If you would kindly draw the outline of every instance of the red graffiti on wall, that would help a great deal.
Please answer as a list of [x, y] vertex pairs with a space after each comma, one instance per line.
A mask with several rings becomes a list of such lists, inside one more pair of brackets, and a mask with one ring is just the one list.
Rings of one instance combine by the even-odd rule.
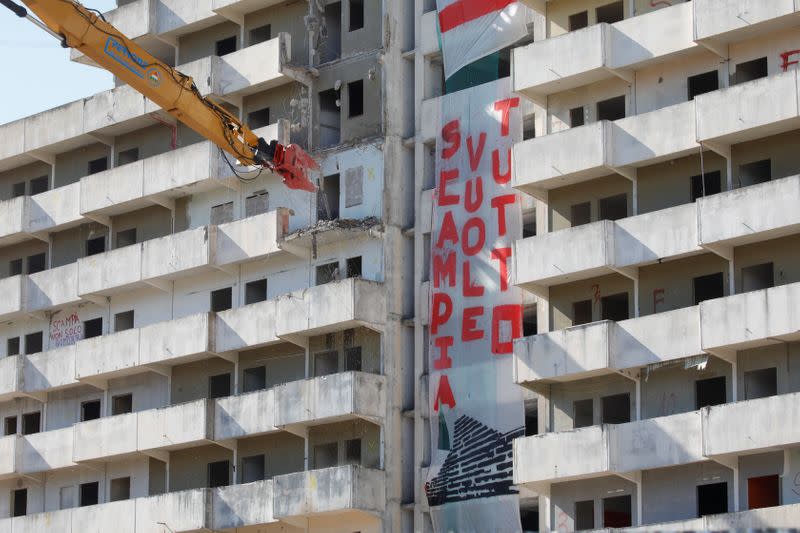
[[[800, 64], [800, 49], [783, 52], [780, 56], [782, 60], [782, 64], [781, 64], [783, 72], [788, 71], [789, 67]], [[789, 60], [793, 56], [798, 56], [797, 59]]]
[[600, 302], [601, 298], [601, 292], [600, 285], [598, 284], [594, 284], [591, 288], [593, 294], [593, 298], [594, 304], [598, 304]]
[[650, 0], [650, 7], [657, 7], [661, 6], [666, 7], [671, 7], [672, 5], [669, 1], [665, 0]]
[[657, 288], [659, 289], [654, 289], [653, 294], [653, 311], [657, 313], [657, 306], [660, 302], [662, 305], [665, 301], [665, 289], [661, 288]]

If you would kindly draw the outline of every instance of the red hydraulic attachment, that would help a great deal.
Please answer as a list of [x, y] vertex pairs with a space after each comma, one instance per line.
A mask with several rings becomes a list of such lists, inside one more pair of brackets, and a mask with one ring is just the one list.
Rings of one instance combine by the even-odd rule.
[[281, 143], [277, 143], [271, 166], [273, 171], [281, 175], [284, 183], [288, 188], [293, 189], [304, 190], [310, 192], [316, 192], [317, 188], [310, 180], [307, 173], [310, 170], [319, 170], [319, 164], [298, 146], [294, 144], [290, 144], [284, 147]]

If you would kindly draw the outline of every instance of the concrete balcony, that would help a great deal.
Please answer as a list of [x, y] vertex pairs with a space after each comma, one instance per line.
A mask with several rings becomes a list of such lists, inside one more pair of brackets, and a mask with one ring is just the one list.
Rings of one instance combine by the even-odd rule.
[[232, 531], [236, 528], [269, 524], [277, 521], [273, 516], [273, 480], [265, 480], [252, 483], [215, 488], [211, 490], [211, 507], [210, 512], [211, 520], [210, 531]]
[[539, 484], [591, 478], [704, 461], [701, 411], [691, 412], [615, 425], [603, 425], [516, 439], [514, 443], [514, 485], [528, 485], [533, 490]]
[[687, 53], [697, 48], [692, 31], [692, 5], [679, 4], [668, 8], [659, 10], [609, 25], [602, 23], [556, 37], [535, 42], [527, 46], [514, 49], [512, 55], [512, 81], [514, 90], [535, 101], [543, 102], [546, 96], [618, 76], [627, 80], [633, 79], [631, 71], [652, 63], [674, 58], [678, 55]]
[[623, 529], [603, 530], [596, 531], [614, 532], [623, 531], [627, 533], [659, 533], [667, 531], [739, 531], [768, 529], [792, 530], [800, 521], [800, 504], [789, 504], [779, 506], [729, 513], [710, 515], [695, 519], [667, 522]]
[[187, 448], [210, 442], [213, 438], [214, 406], [212, 400], [203, 399], [159, 409], [137, 412], [137, 451], [151, 455], [155, 452]]
[[[793, 393], [709, 407], [703, 410], [703, 437], [705, 454], [710, 457], [750, 454], [776, 450], [796, 445], [800, 440], [800, 393]], [[780, 423], [775, 423], [778, 412], [780, 417]]]
[[137, 425], [139, 413], [131, 413], [123, 415], [104, 417], [74, 425], [74, 453], [73, 458], [75, 462], [100, 461], [108, 461], [137, 453]]
[[8, 246], [24, 240], [28, 238], [26, 231], [27, 228], [26, 219], [30, 197], [21, 196], [0, 202], [0, 246]]
[[734, 144], [765, 137], [800, 128], [800, 71], [794, 70], [744, 83], [698, 96], [695, 100], [697, 113], [697, 137], [699, 141], [724, 147]]
[[[107, 217], [154, 205], [172, 206], [176, 198], [199, 193], [221, 187], [235, 187], [237, 180], [223, 159], [217, 146], [208, 141], [198, 143], [82, 178], [80, 182], [80, 212], [90, 218]], [[288, 122], [282, 121], [275, 124], [256, 130], [256, 134], [267, 139], [276, 139], [284, 141], [288, 138]]]
[[82, 299], [78, 296], [78, 267], [77, 262], [28, 275], [26, 287], [26, 311], [30, 313], [40, 313], [62, 307], [80, 303]]
[[[512, 160], [514, 167], [512, 182], [514, 187], [533, 196], [545, 199], [547, 191], [617, 173], [632, 177], [635, 168], [683, 156], [698, 150], [695, 126], [695, 102], [685, 102], [654, 111], [624, 118], [613, 122], [601, 121], [524, 141], [514, 146]], [[573, 146], [582, 146], [580, 151], [573, 150]]]
[[17, 444], [16, 473], [22, 475], [41, 473], [76, 466], [73, 460], [73, 427], [69, 427], [61, 429], [37, 433], [20, 437]]
[[18, 396], [20, 391], [20, 376], [21, 356], [16, 355], [14, 356], [8, 356], [0, 359], [0, 402], [11, 400]]
[[800, 340], [800, 316], [797, 312], [797, 303], [800, 299], [800, 282], [706, 301], [700, 304], [701, 337], [703, 341], [703, 349], [713, 353], [732, 354], [736, 351], [782, 342], [792, 342]]
[[14, 476], [16, 471], [16, 466], [15, 462], [18, 438], [16, 435], [8, 435], [10, 436], [0, 437], [0, 480], [6, 479]]
[[78, 385], [81, 383], [75, 378], [76, 345], [67, 346], [35, 354], [23, 356], [22, 366], [21, 391], [24, 395], [40, 399], [42, 401], [46, 401], [48, 392]]
[[615, 221], [606, 220], [523, 239], [515, 243], [515, 267], [512, 275], [513, 283], [536, 292], [537, 287], [545, 287], [594, 277], [615, 272], [630, 275], [630, 269], [665, 260], [674, 259], [704, 252], [698, 244], [697, 229], [697, 208], [692, 203]]
[[385, 507], [385, 475], [383, 471], [349, 465], [278, 476], [274, 478], [274, 516], [291, 524], [305, 524], [307, 518], [324, 513], [333, 518], [340, 514], [352, 512], [365, 513], [374, 515], [382, 513]]
[[217, 399], [215, 403], [214, 420], [214, 441], [223, 441], [266, 434], [281, 431], [276, 425], [277, 411], [276, 388], [269, 389], [241, 395]]
[[714, 46], [750, 39], [798, 24], [798, 13], [800, 13], [800, 5], [794, 0], [774, 0], [767, 2], [754, 2], [746, 0], [699, 0], [693, 2], [694, 28], [694, 38], [698, 41], [706, 42]]
[[794, 176], [741, 188], [697, 200], [698, 212], [699, 240], [701, 245], [727, 254], [732, 253], [732, 247], [786, 236], [800, 231], [800, 212], [796, 207], [800, 201], [800, 176]]
[[207, 357], [215, 352], [214, 314], [201, 313], [169, 321], [149, 325], [144, 327], [79, 341], [75, 346], [75, 375], [77, 379], [88, 383], [101, 384], [109, 379], [151, 370], [164, 373], [166, 368]]
[[313, 426], [360, 418], [378, 424], [384, 419], [386, 406], [386, 381], [384, 376], [359, 372], [346, 372], [283, 384], [275, 388], [274, 398], [276, 403], [275, 426], [289, 428], [295, 432]]
[[5, 321], [20, 317], [24, 314], [25, 291], [27, 277], [23, 275], [9, 277], [0, 280], [0, 294], [4, 295], [0, 302], [0, 320]]
[[289, 210], [284, 209], [279, 210], [216, 226], [211, 225], [189, 230], [88, 257], [78, 259], [78, 293], [83, 297], [104, 296], [147, 285], [167, 290], [166, 282], [176, 278], [204, 271], [224, 270], [231, 265], [257, 260], [263, 260], [275, 255], [283, 254], [280, 244], [288, 227]]

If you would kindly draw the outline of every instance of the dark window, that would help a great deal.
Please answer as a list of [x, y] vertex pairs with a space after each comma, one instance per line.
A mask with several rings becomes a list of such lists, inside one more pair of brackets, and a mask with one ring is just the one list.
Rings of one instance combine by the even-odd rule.
[[777, 395], [777, 368], [768, 368], [750, 371], [744, 373], [745, 399], [749, 400], [768, 397]]
[[321, 53], [320, 62], [325, 63], [339, 58], [341, 54], [342, 20], [342, 2], [328, 3], [324, 8], [324, 17], [325, 39], [320, 52]]
[[226, 460], [224, 461], [213, 462], [208, 464], [208, 487], [212, 488], [230, 485], [230, 462]]
[[4, 436], [14, 435], [18, 434], [17, 433], [17, 416], [11, 416], [4, 419]]
[[247, 197], [245, 201], [245, 216], [249, 217], [260, 214], [265, 213], [269, 210], [269, 196], [268, 192], [261, 190], [263, 191], [258, 191]]
[[121, 248], [135, 244], [136, 244], [137, 240], [137, 231], [135, 227], [130, 229], [117, 232], [116, 237], [116, 247]]
[[576, 302], [572, 303], [573, 311], [573, 326], [591, 323], [592, 321], [592, 300], [584, 300]]
[[129, 164], [135, 162], [139, 160], [139, 148], [132, 148], [130, 149], [119, 152], [118, 159], [117, 163], [119, 166]]
[[16, 259], [9, 261], [9, 276], [14, 276], [22, 274], [23, 266], [23, 261], [20, 257], [20, 259]]
[[736, 65], [735, 84], [739, 84], [750, 81], [762, 78], [767, 77], [768, 73], [768, 61], [766, 56], [761, 58], [741, 63]]
[[523, 337], [526, 337], [536, 335], [538, 331], [537, 310], [535, 306], [531, 306], [524, 309], [522, 323], [523, 321]]
[[321, 181], [321, 186], [317, 194], [317, 217], [319, 221], [328, 220], [334, 220], [339, 218], [340, 181], [339, 173], [334, 175], [324, 177]]
[[262, 109], [256, 110], [248, 113], [247, 121], [250, 128], [255, 129], [263, 127], [270, 125], [270, 109], [271, 108], [267, 107]]
[[726, 378], [723, 376], [701, 380], [697, 380], [695, 386], [696, 394], [695, 409], [700, 409], [709, 406], [720, 405], [726, 403]]
[[122, 501], [130, 499], [130, 491], [131, 481], [130, 477], [124, 477], [111, 480], [110, 495], [110, 501]]
[[526, 532], [539, 531], [539, 513], [537, 509], [520, 509], [520, 518], [521, 522], [522, 530]]
[[346, 262], [347, 274], [347, 278], [360, 278], [362, 274], [362, 256], [357, 256], [359, 257], [348, 258]]
[[211, 312], [221, 312], [232, 308], [232, 288], [231, 287], [215, 290], [211, 292]]
[[570, 123], [571, 127], [577, 127], [585, 125], [585, 113], [583, 107], [577, 107], [570, 110]]
[[108, 157], [102, 157], [88, 162], [88, 169], [87, 173], [90, 175], [104, 171], [108, 169]]
[[362, 446], [361, 439], [352, 439], [345, 441], [345, 464], [361, 464], [361, 458]]
[[20, 182], [12, 185], [12, 195], [11, 193], [12, 198], [20, 197], [25, 195], [26, 189], [26, 182]]
[[718, 72], [716, 70], [692, 76], [688, 78], [688, 100], [690, 101], [702, 94], [718, 90], [719, 86]]
[[339, 279], [338, 270], [339, 272], [338, 262], [333, 262], [325, 264], [316, 267], [316, 285], [322, 285]]
[[619, 1], [596, 8], [596, 13], [597, 23], [605, 23], [612, 24], [620, 21], [624, 19], [624, 12], [623, 1], [619, 0]]
[[314, 468], [317, 469], [333, 467], [337, 465], [338, 461], [338, 442], [331, 442], [333, 443], [319, 444], [314, 446]]
[[332, 351], [328, 351], [316, 353], [314, 357], [314, 375], [318, 377], [338, 373], [338, 352], [334, 350]]
[[619, 96], [602, 101], [597, 103], [597, 121], [604, 120], [615, 121], [626, 117], [626, 113], [625, 105], [626, 105], [624, 94]]
[[523, 140], [527, 140], [532, 139], [536, 137], [535, 115], [526, 116], [523, 120]]
[[117, 332], [133, 329], [135, 316], [133, 310], [128, 311], [115, 314], [114, 318], [115, 324], [114, 331]]
[[243, 393], [251, 392], [266, 389], [266, 370], [265, 366], [260, 366], [258, 367], [248, 368], [243, 371]]
[[82, 422], [94, 420], [100, 418], [101, 412], [101, 404], [100, 400], [90, 400], [92, 401], [81, 402], [81, 420]]
[[739, 165], [739, 183], [741, 187], [749, 186], [767, 182], [772, 179], [771, 159], [766, 159], [745, 164]]
[[245, 305], [261, 302], [267, 300], [267, 280], [265, 279], [247, 282], [245, 288]]
[[770, 288], [774, 286], [774, 266], [771, 262], [742, 268], [742, 292], [748, 292]]
[[511, 60], [511, 48], [504, 48], [498, 52], [498, 79], [508, 77], [510, 76]]
[[25, 516], [27, 513], [27, 489], [17, 489], [12, 491], [12, 516], [15, 517]]
[[362, 371], [362, 349], [360, 346], [345, 348], [345, 371]]
[[18, 355], [20, 352], [20, 337], [16, 337], [7, 339], [7, 356]]
[[348, 98], [349, 112], [348, 116], [351, 118], [363, 115], [364, 111], [364, 87], [363, 80], [359, 80], [348, 83]]
[[249, 483], [264, 480], [265, 478], [265, 455], [261, 454], [256, 456], [244, 457], [242, 460], [242, 483]]
[[216, 375], [208, 377], [208, 387], [209, 393], [208, 397], [212, 399], [230, 396], [231, 392], [231, 374], [228, 373]]
[[748, 509], [754, 509], [772, 507], [780, 505], [780, 477], [776, 474], [771, 475], [749, 478], [747, 490], [748, 492]]
[[112, 415], [116, 416], [117, 415], [132, 413], [132, 394], [121, 395], [112, 397]]
[[618, 321], [627, 320], [629, 317], [628, 292], [606, 296], [601, 299], [601, 319], [604, 320]]
[[721, 192], [721, 175], [720, 171], [715, 171], [691, 177], [691, 201], [694, 202], [699, 198], [716, 194]]
[[30, 413], [23, 414], [22, 419], [22, 434], [27, 435], [39, 433], [41, 430], [41, 413], [38, 411]]
[[47, 191], [49, 188], [49, 180], [48, 176], [42, 176], [31, 180], [30, 185], [30, 194], [33, 195], [40, 194]]
[[266, 25], [251, 29], [249, 33], [249, 42], [251, 46], [254, 45], [271, 40], [272, 39], [271, 24]]
[[25, 335], [25, 355], [32, 354], [42, 352], [43, 348], [43, 332], [36, 332]]
[[365, 12], [364, 11], [364, 0], [350, 0], [349, 4], [350, 10], [349, 31], [353, 31], [358, 30], [364, 27]]
[[702, 517], [708, 515], [728, 513], [728, 496], [727, 483], [723, 482], [705, 485], [701, 485], [697, 487], [698, 512], [698, 517]]
[[621, 194], [599, 200], [599, 220], [611, 220], [613, 221], [625, 218], [628, 214], [627, 207], [628, 209], [627, 194]]
[[528, 212], [523, 215], [523, 238], [526, 238], [536, 236], [537, 232], [537, 228], [536, 221], [535, 212]]
[[569, 31], [573, 31], [588, 27], [588, 11], [584, 11], [569, 16], [568, 23]]
[[80, 499], [79, 506], [81, 507], [99, 504], [99, 482], [91, 482], [89, 483], [80, 484]]
[[708, 275], [700, 276], [693, 279], [694, 295], [694, 306], [704, 301], [717, 298], [724, 296], [724, 281], [722, 272]]
[[83, 323], [84, 335], [84, 339], [94, 338], [102, 335], [103, 323], [102, 317], [99, 318], [88, 320]]
[[587, 500], [585, 501], [581, 501], [575, 502], [575, 531], [587, 530], [595, 529], [594, 512], [594, 500]]
[[583, 203], [572, 205], [570, 209], [571, 221], [571, 226], [575, 227], [587, 224], [591, 221], [591, 206], [590, 202], [583, 202]]
[[603, 527], [630, 527], [632, 524], [631, 495], [620, 496], [605, 498], [603, 500]]
[[525, 402], [525, 436], [532, 436], [538, 434], [538, 402], [536, 400], [529, 402]]
[[27, 257], [28, 274], [33, 274], [44, 271], [46, 268], [46, 253], [40, 253]]
[[227, 223], [233, 221], [233, 201], [222, 204], [212, 206], [211, 210], [210, 223], [216, 225]]
[[574, 429], [591, 426], [594, 424], [593, 411], [593, 399], [589, 398], [590, 399], [578, 400], [573, 402], [573, 419]]
[[[339, 92], [332, 89], [319, 92], [319, 99], [320, 115], [319, 119], [320, 125], [320, 140], [321, 148], [324, 148], [336, 145], [340, 142], [341, 120], [341, 111], [339, 105]], [[330, 8], [330, 5], [326, 10]]]
[[233, 36], [228, 38], [222, 39], [215, 43], [215, 54], [220, 57], [235, 52], [237, 48], [237, 36]]
[[602, 412], [602, 423], [607, 424], [620, 424], [630, 422], [630, 395], [628, 393], [603, 397], [601, 400]]
[[91, 256], [105, 252], [105, 236], [98, 237], [87, 239], [86, 244], [86, 256]]

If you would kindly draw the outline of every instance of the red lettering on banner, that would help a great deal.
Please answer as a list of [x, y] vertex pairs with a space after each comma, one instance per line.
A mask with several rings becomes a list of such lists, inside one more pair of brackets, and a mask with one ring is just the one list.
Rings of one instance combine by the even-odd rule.
[[493, 208], [497, 209], [498, 231], [498, 236], [505, 236], [507, 232], [506, 223], [506, 216], [505, 207], [515, 203], [517, 198], [516, 194], [509, 194], [492, 198], [491, 203]]
[[494, 107], [495, 110], [501, 112], [501, 136], [508, 136], [510, 132], [510, 112], [512, 108], [517, 108], [520, 104], [520, 99], [517, 97], [507, 99], [495, 102]]
[[440, 231], [439, 238], [435, 246], [439, 249], [443, 249], [446, 241], [451, 241], [454, 245], [458, 243], [458, 233], [452, 212], [448, 210], [445, 214]]
[[[522, 331], [522, 305], [505, 305], [494, 307], [492, 315], [492, 353], [497, 355], [513, 353], [513, 339], [521, 337]], [[510, 322], [511, 328], [511, 339], [507, 341], [500, 341], [500, 324], [503, 322]]]
[[471, 268], [469, 262], [465, 261], [462, 266], [462, 292], [464, 297], [479, 297], [483, 296], [485, 288], [481, 285], [476, 285], [472, 283], [471, 276]]
[[448, 145], [442, 151], [442, 157], [445, 161], [451, 158], [459, 151], [461, 145], [460, 122], [457, 120], [453, 120], [445, 125], [442, 130], [442, 140]]
[[479, 143], [477, 153], [473, 148], [473, 136], [468, 137], [467, 142], [471, 171], [475, 172], [479, 166], [485, 146], [487, 134], [483, 131], [479, 136]]
[[453, 306], [452, 300], [449, 295], [442, 293], [434, 293], [432, 300], [432, 315], [430, 323], [431, 335], [437, 335], [439, 327], [445, 325], [449, 320], [452, 314]]
[[438, 197], [438, 206], [445, 206], [456, 205], [460, 202], [460, 198], [458, 194], [451, 195], [447, 195], [447, 182], [458, 179], [459, 175], [458, 169], [453, 169], [449, 170], [442, 170], [440, 174]]
[[[465, 255], [470, 256], [474, 256], [484, 248], [486, 233], [484, 220], [477, 217], [473, 217], [466, 222], [462, 231], [462, 248]], [[470, 231], [477, 228], [478, 236], [477, 240], [474, 244], [470, 244]]]
[[512, 154], [511, 149], [507, 149], [507, 169], [505, 173], [501, 173], [500, 168], [500, 155], [499, 150], [494, 150], [492, 154], [493, 177], [496, 183], [501, 185], [509, 183], [511, 179], [511, 162]]
[[800, 55], [800, 49], [792, 50], [785, 52], [780, 55], [782, 60], [782, 65], [781, 65], [783, 72], [787, 72], [790, 66], [796, 65], [800, 64], [800, 59], [790, 61], [789, 58], [794, 55]]
[[456, 404], [451, 387], [450, 388], [449, 380], [446, 374], [442, 374], [439, 379], [434, 406], [434, 411], [438, 412], [440, 403], [449, 406], [452, 410], [456, 405]]
[[508, 260], [512, 254], [512, 249], [508, 247], [504, 248], [497, 248], [492, 251], [491, 258], [500, 262], [499, 271], [501, 292], [504, 292], [508, 290]]
[[[465, 209], [470, 213], [476, 212], [481, 206], [483, 202], [483, 180], [479, 175], [477, 178], [466, 181], [465, 200]], [[473, 183], [475, 183], [475, 197], [473, 200]]]
[[477, 319], [484, 314], [484, 307], [482, 306], [464, 308], [462, 319], [462, 341], [467, 342], [481, 340], [484, 336], [484, 331], [478, 328]]
[[454, 341], [452, 336], [443, 336], [434, 340], [434, 343], [439, 350], [439, 357], [434, 360], [434, 369], [439, 370], [447, 369], [452, 367], [452, 360], [448, 354], [448, 349], [454, 345]]
[[447, 280], [449, 287], [455, 287], [456, 281], [456, 253], [452, 251], [446, 255], [446, 259], [443, 260], [441, 254], [434, 254], [433, 259], [433, 280], [434, 288], [439, 289], [442, 281]]

